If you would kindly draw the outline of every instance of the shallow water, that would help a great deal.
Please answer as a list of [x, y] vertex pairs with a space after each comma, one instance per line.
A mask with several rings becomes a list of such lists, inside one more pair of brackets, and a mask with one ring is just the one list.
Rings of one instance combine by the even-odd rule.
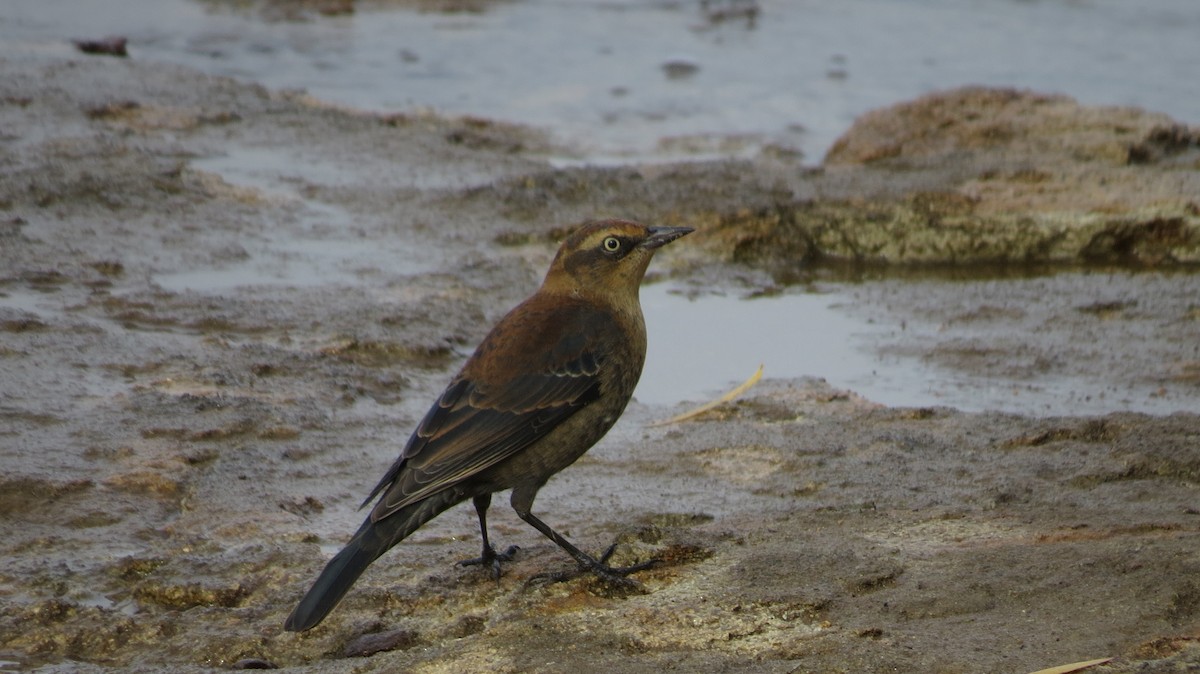
[[[646, 403], [708, 402], [745, 380], [762, 364], [765, 378], [817, 377], [878, 403], [893, 406], [947, 406], [966, 411], [999, 411], [1036, 416], [1101, 415], [1118, 409], [1155, 414], [1195, 411], [1198, 388], [1194, 370], [1200, 363], [1200, 326], [1196, 325], [1194, 297], [1200, 296], [1200, 278], [1194, 274], [1111, 273], [1100, 283], [1095, 275], [1079, 271], [1029, 278], [897, 281], [891, 280], [827, 283], [816, 293], [793, 288], [777, 295], [747, 300], [732, 296], [709, 295], [693, 300], [669, 284], [650, 285], [641, 290], [649, 341], [648, 359], [636, 397]], [[1141, 297], [1110, 316], [1089, 307]], [[1144, 366], [1129, 368], [1122, 353]]]
[[[698, 2], [621, 0], [531, 0], [490, 4], [484, 13], [440, 14], [386, 6], [359, 8], [353, 15], [270, 22], [249, 10], [237, 14], [225, 4], [174, 0], [113, 0], [103, 3], [19, 0], [0, 8], [0, 37], [6, 52], [72, 50], [70, 38], [127, 35], [132, 58], [173, 62], [278, 88], [304, 89], [324, 100], [369, 110], [398, 111], [422, 108], [525, 123], [548, 130], [567, 148], [555, 158], [562, 163], [634, 162], [692, 158], [802, 152], [807, 162], [816, 164], [832, 142], [862, 113], [931, 91], [967, 84], [1002, 85], [1068, 94], [1087, 104], [1133, 105], [1167, 113], [1184, 122], [1200, 122], [1200, 94], [1194, 67], [1200, 60], [1200, 8], [1193, 0], [924, 0], [900, 3], [889, 0], [713, 2], [708, 6], [730, 9], [734, 19], [712, 21]], [[759, 6], [757, 20], [736, 16], [738, 7]]]
[[690, 299], [663, 283], [642, 288], [642, 302], [646, 318], [649, 344], [646, 367], [635, 396], [642, 402], [672, 404], [682, 400], [702, 402], [719, 396], [723, 391], [750, 377], [761, 363], [766, 377], [821, 377], [838, 387], [848, 388], [876, 402], [897, 405], [945, 404], [927, 390], [935, 377], [915, 360], [883, 356], [870, 348], [886, 329], [841, 311], [838, 306], [848, 299], [844, 292], [820, 293], [789, 292], [780, 296], [747, 300], [730, 295]]

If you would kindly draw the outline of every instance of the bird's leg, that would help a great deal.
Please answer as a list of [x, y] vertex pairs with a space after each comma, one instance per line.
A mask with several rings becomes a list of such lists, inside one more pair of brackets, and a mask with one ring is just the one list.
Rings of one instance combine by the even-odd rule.
[[497, 553], [489, 542], [486, 521], [486, 514], [491, 502], [491, 493], [475, 496], [473, 502], [479, 520], [482, 542], [482, 552], [480, 557], [461, 561], [457, 564], [464, 566], [491, 566], [493, 577], [498, 580], [501, 574], [501, 562], [511, 561], [519, 548], [514, 544], [501, 553]]
[[[611, 567], [606, 563], [616, 549], [616, 543], [609, 547], [598, 561], [580, 550], [555, 531], [548, 525], [530, 512], [529, 507], [519, 507], [517, 492], [513, 491], [514, 508], [521, 519], [528, 523], [554, 542], [579, 563], [581, 570], [589, 571], [607, 581], [620, 586], [635, 587], [639, 584], [625, 576], [658, 564], [660, 560], [652, 560], [625, 567]], [[564, 581], [566, 577], [559, 578], [551, 573], [551, 576]]]

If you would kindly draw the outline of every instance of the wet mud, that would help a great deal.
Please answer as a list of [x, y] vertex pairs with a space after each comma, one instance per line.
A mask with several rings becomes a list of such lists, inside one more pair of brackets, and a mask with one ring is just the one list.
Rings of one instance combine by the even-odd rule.
[[[915, 144], [884, 147], [860, 126], [819, 169], [739, 161], [612, 169], [554, 169], [534, 157], [550, 142], [536, 131], [474, 119], [371, 115], [192, 71], [130, 60], [34, 56], [0, 61], [0, 455], [0, 671], [187, 671], [275, 666], [301, 672], [482, 671], [1020, 672], [1111, 655], [1099, 672], [1168, 672], [1200, 667], [1200, 337], [1197, 299], [1196, 131], [1148, 113], [1098, 111], [1031, 94], [960, 91], [911, 105], [995, 117], [992, 128], [958, 135], [906, 121]], [[635, 403], [607, 439], [543, 490], [536, 511], [589, 551], [619, 542], [615, 563], [663, 560], [639, 576], [644, 593], [619, 593], [587, 577], [547, 584], [538, 575], [570, 569], [567, 557], [500, 506], [490, 519], [497, 544], [522, 546], [500, 580], [454, 562], [477, 554], [476, 518], [467, 506], [447, 512], [376, 563], [323, 625], [303, 635], [282, 632], [283, 618], [362, 516], [356, 509], [445, 380], [496, 318], [535, 287], [558, 238], [581, 220], [605, 215], [698, 226], [695, 242], [656, 259], [656, 277], [761, 290], [853, 265], [1135, 263], [1142, 272], [950, 287], [936, 280], [869, 286], [855, 310], [905, 325], [888, 349], [972, 372], [1017, 374], [1082, 363], [1122, 384], [1144, 375], [1179, 402], [1179, 413], [1033, 416], [934, 407], [886, 408], [815, 378], [765, 381], [739, 402], [680, 425], [650, 426], [684, 407]], [[1100, 118], [1097, 145], [1029, 140], [1028, 119], [1077, 130], [1077, 116]], [[1103, 204], [1091, 188], [1118, 179], [1139, 185]], [[1121, 322], [1126, 331], [1088, 333], [1099, 321]], [[1038, 306], [1049, 293], [1073, 298]]]

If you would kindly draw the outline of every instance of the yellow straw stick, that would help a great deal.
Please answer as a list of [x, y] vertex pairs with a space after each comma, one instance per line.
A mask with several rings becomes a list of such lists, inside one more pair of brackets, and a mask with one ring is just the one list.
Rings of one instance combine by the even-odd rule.
[[1032, 674], [1070, 674], [1090, 667], [1107, 663], [1114, 659], [1110, 657], [1058, 666], [1033, 672]]
[[747, 391], [761, 379], [764, 365], [760, 364], [755, 373], [747, 380], [718, 399], [710, 402], [668, 419], [648, 424], [651, 428], [681, 422], [704, 413], [720, 405], [733, 400]]

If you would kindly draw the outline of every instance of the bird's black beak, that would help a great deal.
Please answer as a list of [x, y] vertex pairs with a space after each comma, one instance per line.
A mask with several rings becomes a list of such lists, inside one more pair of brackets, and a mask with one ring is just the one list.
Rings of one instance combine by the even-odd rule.
[[689, 227], [650, 227], [648, 236], [641, 242], [640, 247], [651, 250], [656, 249], [681, 237], [694, 231], [694, 229]]

